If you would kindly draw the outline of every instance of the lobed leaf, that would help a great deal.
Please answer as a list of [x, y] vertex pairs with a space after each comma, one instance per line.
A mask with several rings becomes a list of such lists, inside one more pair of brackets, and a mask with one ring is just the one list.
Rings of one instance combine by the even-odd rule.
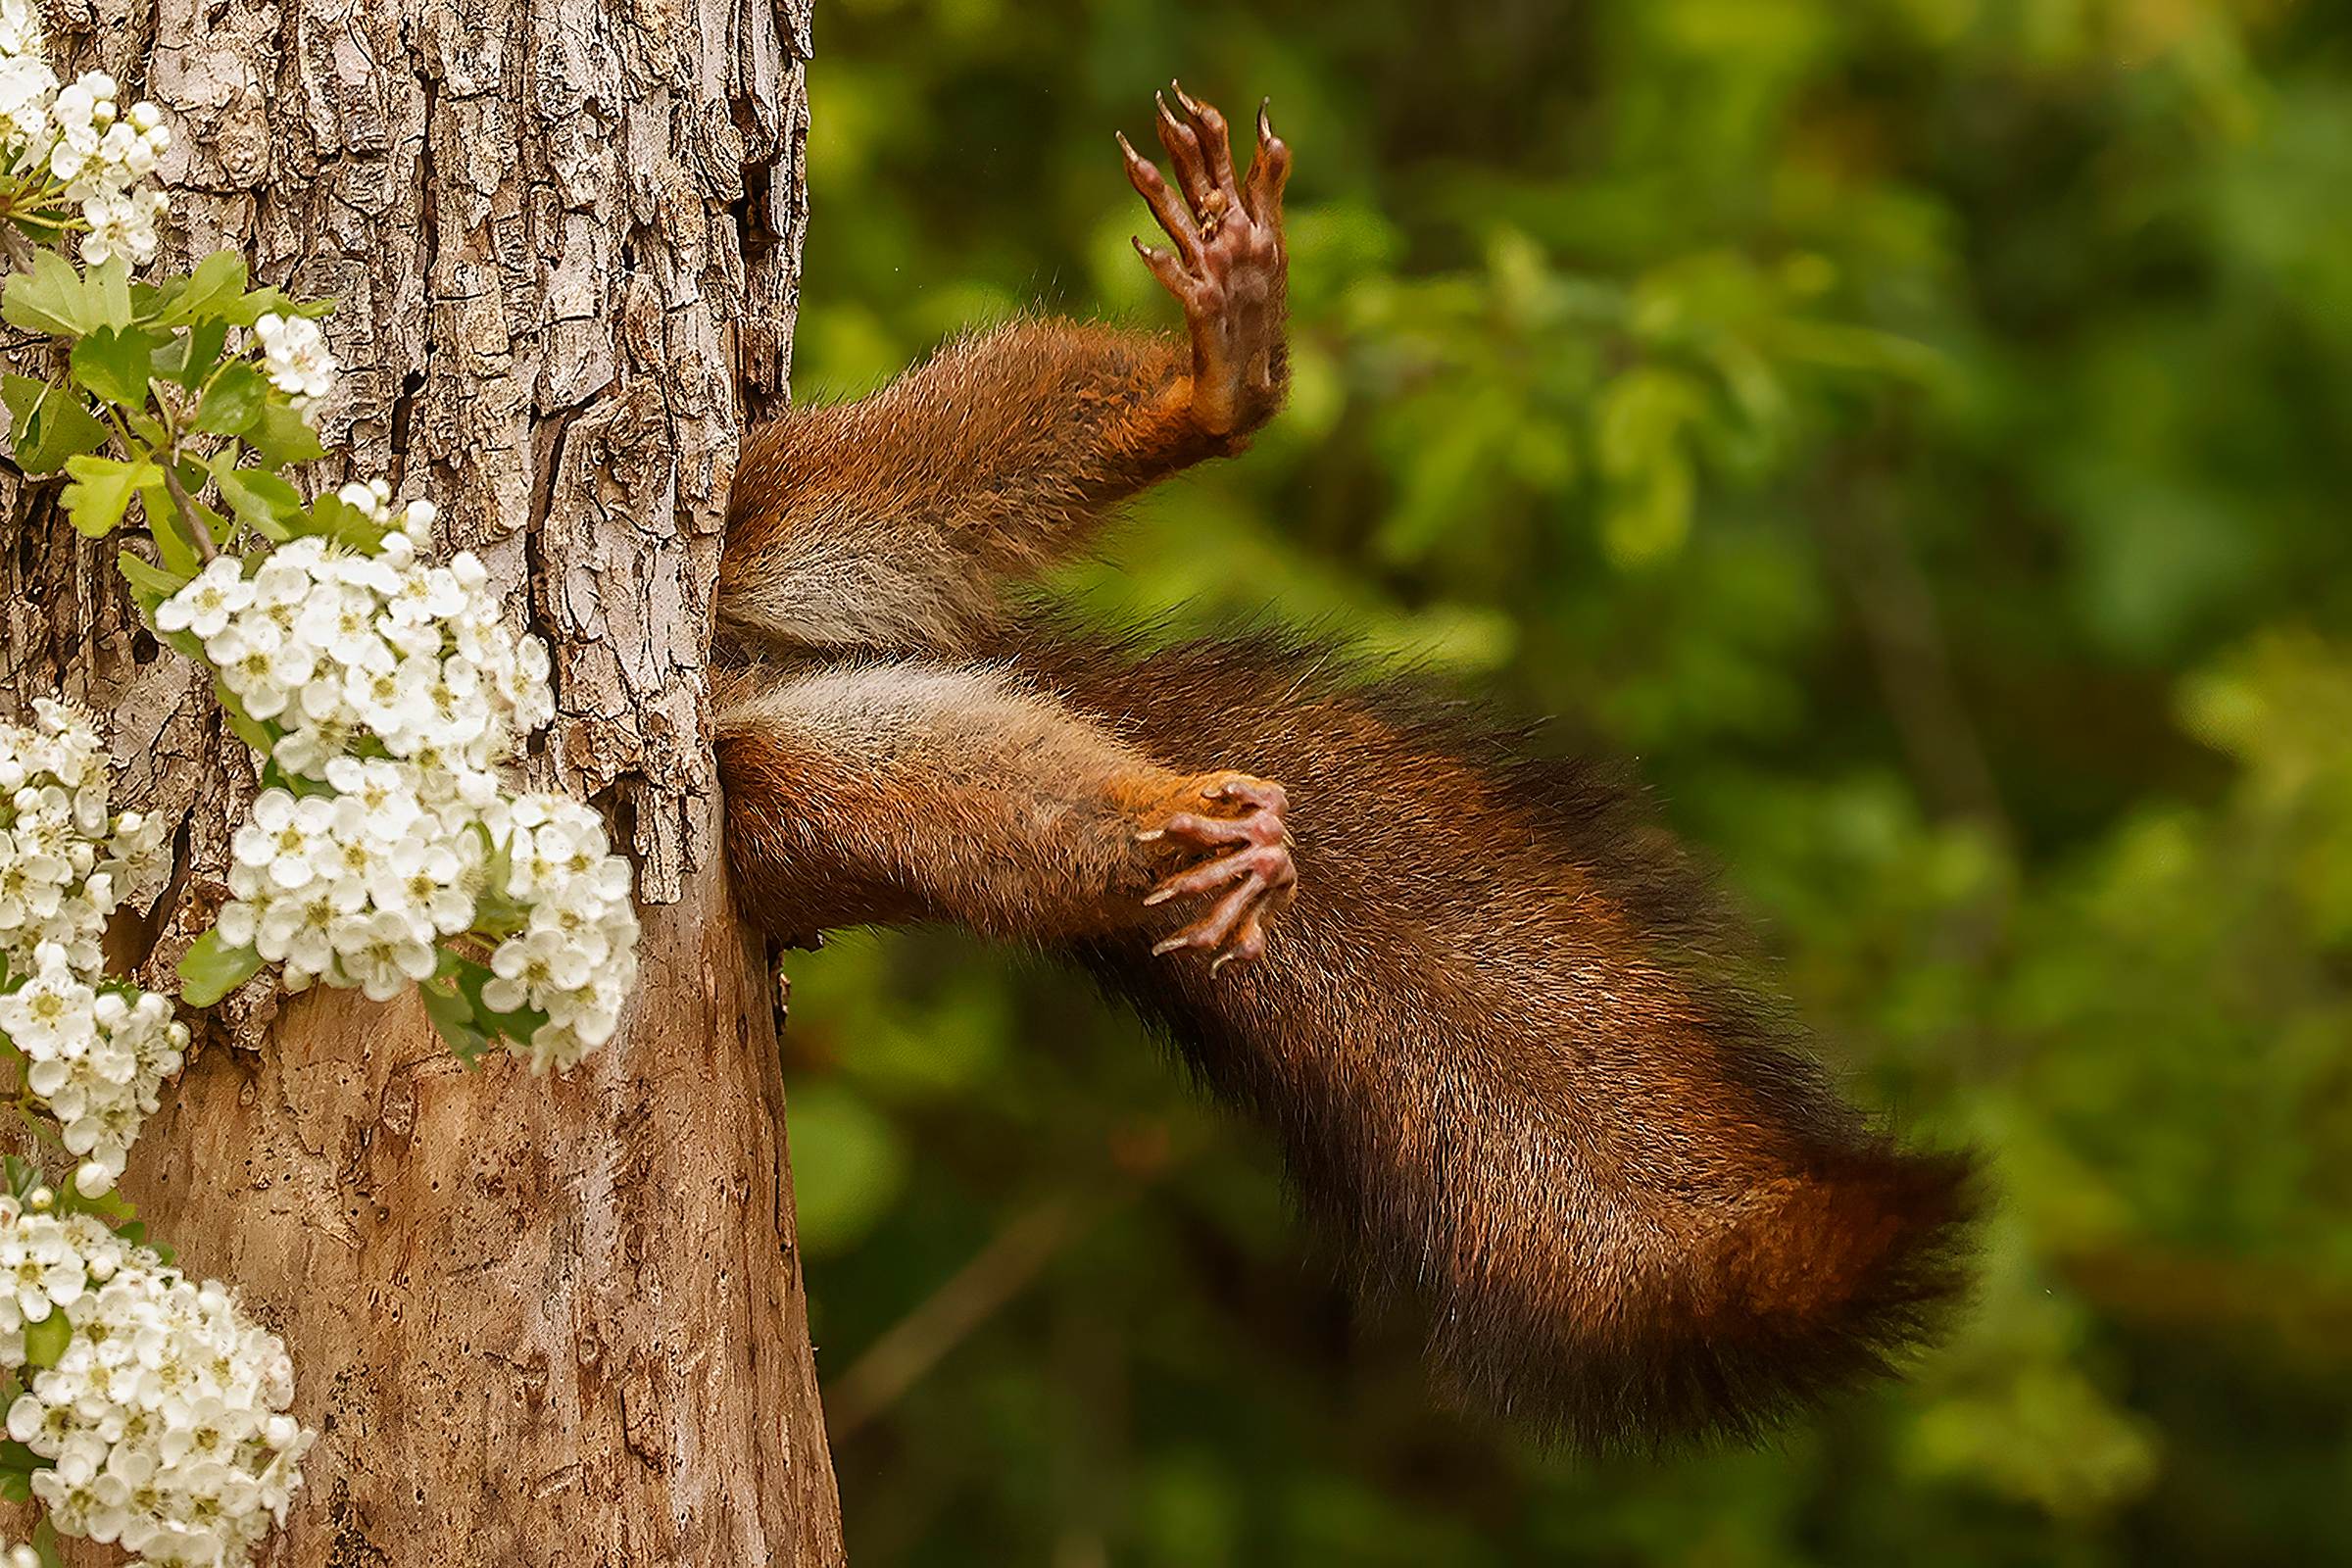
[[156, 352], [169, 346], [169, 338], [149, 328], [100, 326], [74, 344], [70, 361], [74, 380], [96, 396], [132, 410], [145, 406]]
[[161, 482], [161, 470], [144, 457], [129, 462], [90, 455], [79, 455], [68, 459], [65, 466], [73, 480], [62, 494], [61, 503], [77, 531], [92, 537], [104, 536], [120, 524], [132, 495], [142, 486]]

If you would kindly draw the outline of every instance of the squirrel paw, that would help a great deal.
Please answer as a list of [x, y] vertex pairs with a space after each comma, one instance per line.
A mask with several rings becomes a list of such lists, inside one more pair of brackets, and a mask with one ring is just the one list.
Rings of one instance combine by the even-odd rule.
[[1284, 332], [1287, 253], [1283, 243], [1282, 198], [1291, 164], [1291, 150], [1273, 131], [1268, 105], [1260, 105], [1257, 149], [1244, 185], [1237, 176], [1224, 116], [1170, 82], [1183, 119], [1158, 95], [1157, 133], [1170, 159], [1182, 199], [1158, 170], [1118, 135], [1130, 179], [1175, 245], [1174, 254], [1134, 241], [1148, 268], [1185, 308], [1193, 345], [1192, 418], [1204, 433], [1237, 444], [1276, 413], [1288, 384], [1287, 348]]
[[1280, 785], [1240, 773], [1214, 774], [1199, 791], [1201, 800], [1240, 807], [1238, 815], [1214, 816], [1181, 809], [1138, 836], [1148, 842], [1166, 838], [1196, 849], [1216, 852], [1211, 858], [1167, 878], [1143, 900], [1147, 906], [1225, 890], [1205, 914], [1153, 947], [1154, 956], [1189, 949], [1215, 954], [1209, 969], [1213, 977], [1229, 962], [1256, 960], [1266, 951], [1266, 923], [1295, 899], [1297, 877], [1286, 821], [1287, 795]]

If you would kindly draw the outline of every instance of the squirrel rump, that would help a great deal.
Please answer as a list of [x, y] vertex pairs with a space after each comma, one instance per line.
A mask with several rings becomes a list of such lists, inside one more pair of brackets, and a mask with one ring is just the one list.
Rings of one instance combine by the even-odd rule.
[[1972, 1174], [1963, 1155], [1906, 1151], [1834, 1094], [1704, 880], [1607, 768], [1529, 757], [1518, 734], [1303, 641], [1262, 636], [1152, 651], [1089, 641], [1006, 611], [1000, 586], [1077, 549], [1119, 501], [1197, 461], [1240, 451], [1286, 391], [1281, 202], [1291, 157], [1262, 109], [1251, 167], [1238, 174], [1222, 116], [1177, 89], [1156, 120], [1174, 182], [1120, 140], [1129, 174], [1174, 246], [1137, 250], [1186, 310], [1184, 339], [1030, 319], [958, 343], [858, 403], [794, 413], [754, 434], [734, 485], [718, 612], [738, 659], [717, 676], [717, 746], [739, 901], [777, 939], [852, 924], [945, 920], [1068, 957], [1168, 1033], [1211, 1090], [1275, 1134], [1304, 1206], [1357, 1262], [1363, 1293], [1418, 1308], [1438, 1377], [1469, 1401], [1587, 1449], [1757, 1433], [1888, 1364], [1961, 1290]]

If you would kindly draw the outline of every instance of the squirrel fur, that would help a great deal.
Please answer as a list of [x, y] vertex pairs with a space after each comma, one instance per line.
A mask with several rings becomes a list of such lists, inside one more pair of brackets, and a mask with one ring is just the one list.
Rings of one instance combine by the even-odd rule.
[[1174, 246], [1138, 252], [1186, 309], [1184, 338], [1031, 319], [964, 339], [862, 401], [794, 413], [754, 434], [736, 475], [718, 612], [736, 659], [718, 675], [717, 748], [739, 901], [779, 941], [854, 924], [943, 921], [1054, 952], [1088, 970], [1172, 1037], [1202, 1081], [1277, 1138], [1303, 1204], [1358, 1264], [1364, 1294], [1418, 1308], [1439, 1379], [1469, 1401], [1587, 1449], [1753, 1435], [1888, 1365], [1962, 1289], [1972, 1172], [1961, 1154], [1906, 1150], [1834, 1093], [1707, 884], [1610, 768], [1532, 757], [1522, 734], [1303, 639], [1257, 637], [1153, 650], [1091, 642], [1006, 609], [1003, 588], [1081, 547], [1117, 503], [1192, 463], [1240, 451], [1286, 390], [1281, 201], [1291, 156], [1261, 109], [1250, 170], [1236, 172], [1222, 116], [1178, 90], [1156, 121], [1173, 180], [1120, 140], [1129, 174]]

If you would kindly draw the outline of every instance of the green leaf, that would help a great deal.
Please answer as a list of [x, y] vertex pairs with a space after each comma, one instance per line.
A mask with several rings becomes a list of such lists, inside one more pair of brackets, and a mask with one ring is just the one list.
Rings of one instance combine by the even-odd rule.
[[69, 458], [95, 452], [111, 438], [110, 428], [87, 410], [79, 394], [64, 387], [12, 373], [0, 377], [0, 398], [10, 411], [15, 462], [28, 475], [58, 472]]
[[90, 271], [86, 280], [100, 324], [122, 329], [131, 325], [133, 318], [129, 290], [128, 260], [117, 254]]
[[179, 960], [177, 971], [182, 980], [181, 1001], [192, 1006], [210, 1006], [259, 972], [264, 962], [252, 946], [231, 947], [221, 940], [217, 928], [206, 931]]
[[53, 1309], [49, 1316], [36, 1323], [27, 1322], [23, 1330], [27, 1364], [44, 1368], [55, 1366], [70, 1344], [72, 1336], [72, 1324], [63, 1311]]
[[[30, 1477], [35, 1471], [52, 1466], [53, 1461], [40, 1456], [24, 1445], [11, 1440], [0, 1440], [0, 1496], [22, 1503], [30, 1499]], [[23, 1384], [13, 1375], [8, 1380], [7, 1396], [10, 1403], [23, 1393]]]
[[145, 405], [155, 352], [169, 341], [161, 334], [138, 326], [123, 330], [101, 326], [75, 344], [70, 360], [74, 379], [97, 396], [130, 409]]
[[69, 458], [65, 466], [74, 479], [62, 494], [62, 504], [77, 530], [91, 537], [103, 536], [119, 525], [132, 495], [140, 486], [160, 482], [160, 470], [144, 458], [127, 463], [108, 458], [85, 455]]
[[365, 554], [373, 555], [380, 550], [386, 529], [367, 514], [345, 503], [331, 492], [317, 497], [310, 510], [308, 526], [298, 526], [296, 531], [310, 535], [322, 535]]
[[234, 435], [243, 432], [257, 420], [268, 397], [268, 383], [254, 367], [237, 361], [222, 367], [218, 377], [204, 395], [195, 414], [196, 428], [211, 433]]
[[158, 325], [171, 326], [197, 323], [226, 326], [224, 311], [234, 307], [244, 292], [248, 278], [246, 263], [239, 253], [223, 250], [207, 255], [177, 291], [168, 291], [152, 318]]
[[[478, 1058], [492, 1044], [491, 1039], [475, 1026], [473, 1003], [459, 991], [455, 980], [438, 975], [419, 986], [418, 991], [430, 1020], [456, 1056], [468, 1067], [475, 1065]], [[444, 953], [444, 966], [451, 956]]]
[[118, 554], [118, 566], [142, 608], [152, 613], [154, 606], [171, 597], [191, 580], [193, 574], [181, 574], [160, 567], [125, 548]]
[[220, 311], [221, 318], [236, 325], [250, 326], [264, 315], [317, 318], [326, 315], [333, 308], [334, 300], [297, 301], [273, 286], [266, 286], [249, 293]]
[[33, 1547], [43, 1568], [65, 1568], [59, 1537], [53, 1522], [45, 1513], [35, 1526], [29, 1543]]
[[233, 466], [233, 454], [217, 455], [209, 468], [220, 488], [222, 497], [239, 517], [273, 540], [283, 541], [291, 537], [304, 515], [300, 497], [293, 485], [277, 475], [261, 469], [241, 469]]
[[280, 396], [271, 396], [266, 404], [258, 420], [242, 434], [242, 438], [270, 467], [314, 461], [326, 455], [316, 433], [298, 412]]
[[0, 1171], [4, 1171], [9, 1193], [22, 1203], [33, 1189], [44, 1184], [45, 1176], [37, 1163], [18, 1155], [11, 1154], [0, 1158]]
[[0, 374], [0, 403], [4, 403], [10, 414], [12, 437], [19, 446], [23, 444], [27, 423], [38, 414], [53, 390], [51, 383], [13, 372]]
[[509, 885], [511, 874], [511, 851], [508, 845], [489, 847], [487, 830], [476, 824], [477, 835], [485, 842], [486, 856], [482, 889], [477, 899], [474, 929], [486, 935], [503, 938], [523, 930], [528, 923], [530, 906], [515, 900], [502, 891]]
[[0, 318], [21, 329], [66, 337], [78, 336], [102, 323], [105, 318], [89, 284], [75, 268], [55, 251], [35, 250], [30, 270], [9, 277], [0, 298]]
[[192, 390], [201, 384], [220, 364], [227, 327], [223, 321], [213, 319], [196, 323], [156, 356], [156, 371]]
[[1706, 411], [1704, 388], [1679, 370], [1641, 366], [1620, 376], [1603, 389], [1596, 404], [1594, 443], [1599, 466], [1612, 487], [1601, 524], [1602, 548], [1617, 565], [1630, 568], [1651, 564], [1678, 553], [1689, 532], [1695, 489], [1695, 475], [1687, 436]]

